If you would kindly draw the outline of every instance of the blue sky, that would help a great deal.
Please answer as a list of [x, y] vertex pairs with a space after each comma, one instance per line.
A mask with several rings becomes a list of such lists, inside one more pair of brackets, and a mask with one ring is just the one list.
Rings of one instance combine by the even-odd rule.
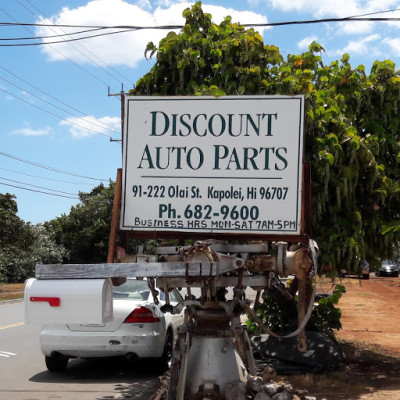
[[[0, 193], [10, 193], [16, 196], [20, 219], [35, 224], [69, 213], [71, 206], [76, 205], [78, 191], [88, 192], [103, 181], [107, 186], [109, 179], [115, 180], [117, 168], [121, 167], [121, 144], [117, 140], [121, 139], [119, 98], [108, 94], [130, 89], [135, 82], [151, 68], [152, 62], [143, 58], [145, 46], [150, 41], [157, 43], [168, 31], [144, 30], [137, 32], [98, 37], [77, 42], [28, 46], [0, 46]], [[51, 23], [71, 25], [134, 25], [145, 26], [183, 24], [182, 11], [193, 3], [176, 1], [122, 0], [8, 0], [0, 3], [0, 23]], [[266, 44], [278, 45], [283, 55], [302, 53], [314, 39], [326, 48], [323, 58], [325, 64], [337, 59], [347, 52], [353, 67], [363, 63], [368, 71], [375, 60], [391, 59], [399, 66], [400, 42], [400, 22], [333, 22], [320, 24], [288, 26], [259, 29]], [[227, 1], [203, 1], [203, 9], [212, 14], [216, 23], [229, 14], [239, 23], [259, 23], [346, 17], [392, 10], [400, 7], [400, 1], [330, 0], [231, 0]], [[12, 41], [3, 39], [53, 35], [68, 32], [50, 27], [17, 26], [1, 25], [0, 30], [0, 45], [28, 43], [28, 40]], [[400, 18], [400, 10], [372, 15], [376, 17]], [[41, 40], [29, 40], [37, 44]]]

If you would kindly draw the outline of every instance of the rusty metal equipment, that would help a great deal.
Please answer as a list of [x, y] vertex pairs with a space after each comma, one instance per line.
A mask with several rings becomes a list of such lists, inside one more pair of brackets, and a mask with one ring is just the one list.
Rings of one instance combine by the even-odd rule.
[[[279, 278], [295, 275], [297, 281], [299, 298], [298, 315], [298, 329], [287, 337], [297, 335], [299, 351], [304, 352], [306, 348], [305, 337], [305, 325], [312, 308], [313, 299], [306, 299], [306, 287], [312, 266], [316, 267], [316, 255], [313, 241], [309, 246], [301, 245], [288, 247], [287, 242], [265, 243], [252, 243], [240, 245], [229, 244], [223, 241], [209, 240], [182, 247], [159, 247], [152, 256], [137, 254], [136, 261], [145, 267], [146, 262], [158, 260], [162, 265], [157, 277], [149, 279], [151, 289], [156, 299], [160, 290], [167, 293], [174, 288], [186, 288], [187, 294], [184, 302], [174, 307], [170, 306], [167, 294], [164, 312], [179, 313], [185, 306], [185, 315], [184, 324], [180, 327], [173, 356], [167, 400], [201, 400], [205, 399], [238, 400], [246, 398], [246, 386], [258, 375], [249, 338], [245, 327], [242, 322], [242, 317], [246, 314], [250, 316], [268, 333], [273, 335], [256, 315], [247, 295], [251, 289], [256, 292], [256, 303], [262, 290], [275, 287], [287, 296], [292, 297]], [[130, 258], [125, 255], [119, 261], [123, 263]], [[175, 272], [171, 272], [170, 263], [175, 263]], [[139, 267], [136, 274], [144, 274]], [[194, 264], [197, 269], [193, 271]]]

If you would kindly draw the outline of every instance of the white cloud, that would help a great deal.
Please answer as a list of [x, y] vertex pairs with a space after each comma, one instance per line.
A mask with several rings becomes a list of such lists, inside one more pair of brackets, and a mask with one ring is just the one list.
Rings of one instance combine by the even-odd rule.
[[385, 38], [382, 42], [383, 44], [387, 44], [396, 54], [399, 54], [400, 52], [400, 38]]
[[338, 27], [339, 27], [338, 31], [341, 33], [348, 34], [364, 34], [372, 32], [374, 30], [375, 24], [374, 22], [365, 21], [362, 21], [358, 22], [346, 22], [340, 23]]
[[83, 138], [90, 137], [94, 135], [107, 135], [111, 136], [115, 135], [115, 131], [120, 131], [121, 125], [121, 121], [119, 117], [111, 117], [107, 116], [99, 118], [96, 118], [92, 116], [87, 116], [82, 118], [74, 117], [69, 118], [62, 121], [60, 123], [61, 126], [67, 126], [71, 135], [76, 138]]
[[33, 129], [29, 127], [18, 129], [17, 129], [10, 132], [9, 134], [12, 135], [31, 136], [45, 136], [50, 134], [51, 133], [51, 129], [50, 127], [46, 127], [41, 129]]
[[311, 37], [306, 37], [297, 43], [297, 47], [302, 50], [308, 50], [308, 46], [314, 41], [317, 41], [318, 43], [318, 39], [317, 36], [309, 36]]
[[[193, 3], [164, 1], [161, 3], [169, 8], [158, 7], [152, 12], [147, 10], [150, 3], [145, 0], [140, 0], [137, 5], [131, 4], [124, 0], [92, 0], [83, 6], [72, 9], [64, 7], [59, 14], [51, 18], [53, 23], [66, 25], [99, 26], [118, 26], [122, 25], [137, 26], [184, 25], [182, 13], [185, 8], [191, 7]], [[167, 34], [167, 30], [140, 30], [135, 32], [121, 33], [69, 43], [53, 44], [43, 47], [43, 51], [47, 54], [50, 60], [65, 60], [65, 56], [79, 63], [93, 63], [93, 58], [90, 53], [94, 54], [108, 65], [127, 65], [134, 68], [139, 61], [143, 59], [144, 51], [148, 42], [153, 41], [156, 45]], [[248, 11], [238, 11], [220, 6], [208, 5], [202, 5], [204, 11], [212, 14], [214, 22], [220, 23], [226, 15], [231, 15], [233, 20], [242, 23], [267, 23], [267, 17]], [[46, 27], [39, 27], [36, 34], [41, 36], [61, 34], [66, 31], [70, 33], [76, 29], [63, 28], [63, 30]], [[105, 33], [102, 31], [96, 31], [91, 34]], [[50, 42], [56, 39], [45, 39]], [[259, 29], [261, 34], [264, 29]], [[92, 58], [91, 62], [87, 57]], [[41, 20], [40, 22], [49, 22]]]
[[378, 34], [374, 34], [363, 38], [358, 39], [360, 40], [350, 41], [348, 42], [347, 46], [341, 49], [336, 51], [336, 55], [343, 55], [344, 53], [348, 53], [352, 55], [361, 55], [376, 56], [380, 56], [381, 52], [375, 42], [380, 41], [381, 36]]

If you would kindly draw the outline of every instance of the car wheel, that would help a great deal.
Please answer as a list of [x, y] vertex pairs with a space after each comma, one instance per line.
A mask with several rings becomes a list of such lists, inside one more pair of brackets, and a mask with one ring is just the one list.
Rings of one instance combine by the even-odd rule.
[[164, 346], [163, 354], [159, 360], [161, 370], [164, 371], [170, 368], [171, 364], [173, 347], [173, 335], [171, 331], [172, 330], [168, 330]]
[[47, 367], [50, 372], [60, 372], [65, 370], [67, 366], [68, 362], [68, 357], [58, 356], [59, 357], [49, 356], [45, 356], [45, 362]]
[[395, 272], [397, 273], [394, 273], [394, 277], [399, 277], [399, 272]]
[[363, 279], [367, 279], [366, 280], [370, 279], [370, 275], [368, 274], [364, 274], [363, 277]]

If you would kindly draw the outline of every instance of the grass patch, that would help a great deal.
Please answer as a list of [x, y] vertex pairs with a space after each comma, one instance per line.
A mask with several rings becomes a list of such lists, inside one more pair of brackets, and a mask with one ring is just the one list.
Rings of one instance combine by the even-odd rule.
[[1, 284], [0, 282], [0, 301], [22, 299], [24, 295], [24, 287], [25, 287], [24, 283], [12, 284]]

